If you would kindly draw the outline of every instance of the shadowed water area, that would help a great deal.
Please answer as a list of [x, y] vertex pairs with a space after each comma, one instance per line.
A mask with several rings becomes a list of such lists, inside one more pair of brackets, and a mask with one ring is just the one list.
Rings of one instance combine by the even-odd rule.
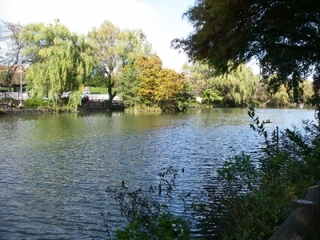
[[[216, 169], [228, 158], [243, 151], [258, 157], [262, 139], [248, 127], [251, 122], [246, 109], [206, 109], [202, 110], [190, 110], [186, 113], [166, 114], [95, 113], [89, 114], [71, 114], [12, 116], [0, 117], [0, 239], [102, 239], [106, 236], [103, 219], [100, 214], [111, 210], [110, 225], [112, 232], [122, 224], [122, 219], [115, 210], [116, 206], [109, 199], [105, 190], [108, 186], [115, 187], [121, 186], [122, 179], [130, 189], [145, 188], [158, 182], [157, 175], [161, 168], [171, 166], [176, 169], [186, 169], [177, 179], [177, 189], [189, 191], [203, 188], [208, 185], [216, 173]], [[313, 110], [295, 109], [257, 109], [256, 114], [262, 120], [269, 119], [273, 122], [266, 127], [271, 130], [278, 126], [280, 131], [292, 125], [301, 126], [302, 119], [315, 119]], [[179, 210], [179, 205], [174, 206]]]

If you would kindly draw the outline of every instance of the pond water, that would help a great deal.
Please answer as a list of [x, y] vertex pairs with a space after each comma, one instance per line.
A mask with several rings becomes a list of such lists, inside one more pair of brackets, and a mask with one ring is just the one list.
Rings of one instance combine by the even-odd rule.
[[[251, 122], [246, 109], [192, 109], [186, 113], [148, 114], [108, 113], [5, 116], [0, 119], [0, 239], [104, 239], [106, 236], [104, 224], [101, 214], [116, 207], [107, 196], [106, 190], [108, 186], [115, 187], [121, 186], [123, 180], [130, 189], [144, 188], [157, 183], [157, 175], [163, 167], [171, 166], [176, 169], [185, 169], [184, 174], [176, 181], [179, 187], [186, 190], [201, 189], [215, 174], [217, 169], [227, 158], [243, 152], [254, 154], [259, 154], [261, 139], [248, 127]], [[270, 119], [273, 123], [268, 125], [270, 130], [278, 126], [281, 130], [292, 125], [300, 126], [302, 119], [314, 119], [314, 111], [301, 109], [257, 109], [256, 113], [261, 120]], [[122, 224], [120, 216], [113, 211], [110, 224], [112, 232]]]

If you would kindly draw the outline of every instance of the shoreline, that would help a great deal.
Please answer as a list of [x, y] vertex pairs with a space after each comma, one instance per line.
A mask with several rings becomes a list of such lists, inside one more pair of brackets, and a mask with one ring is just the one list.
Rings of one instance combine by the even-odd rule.
[[62, 108], [60, 109], [28, 109], [24, 108], [24, 109], [15, 108], [11, 110], [5, 109], [0, 109], [0, 116], [11, 115], [28, 115], [26, 114], [34, 115], [45, 114], [66, 113], [76, 113], [87, 112], [106, 111], [106, 112], [113, 111], [124, 111], [125, 108], [122, 106], [114, 106], [110, 107], [98, 106], [93, 107], [92, 106], [88, 107], [80, 107], [76, 110], [67, 110]]
[[17, 115], [34, 114], [39, 114], [56, 113], [52, 110], [42, 109], [16, 109], [12, 110], [0, 110], [0, 116], [3, 115]]

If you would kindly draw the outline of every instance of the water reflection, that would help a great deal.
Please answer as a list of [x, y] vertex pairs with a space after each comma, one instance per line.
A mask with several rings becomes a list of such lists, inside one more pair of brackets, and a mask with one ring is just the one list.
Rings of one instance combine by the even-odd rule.
[[[108, 201], [105, 190], [109, 186], [120, 186], [123, 179], [131, 189], [147, 186], [157, 182], [156, 175], [162, 167], [172, 166], [177, 169], [185, 168], [185, 173], [179, 178], [178, 189], [200, 189], [214, 177], [216, 168], [228, 157], [243, 152], [257, 152], [260, 146], [257, 135], [249, 129], [250, 120], [245, 109], [207, 109], [205, 110], [192, 110], [186, 113], [174, 114], [140, 114], [106, 113], [21, 116], [8, 116], [0, 118], [0, 206], [0, 239], [51, 239], [78, 239], [101, 238], [105, 237], [103, 219], [99, 214], [107, 209], [114, 209], [112, 203]], [[313, 112], [305, 110], [262, 110], [256, 110], [261, 119], [271, 118], [274, 123], [269, 127], [301, 124], [301, 119], [313, 117]], [[121, 224], [121, 218], [112, 210], [113, 230]]]

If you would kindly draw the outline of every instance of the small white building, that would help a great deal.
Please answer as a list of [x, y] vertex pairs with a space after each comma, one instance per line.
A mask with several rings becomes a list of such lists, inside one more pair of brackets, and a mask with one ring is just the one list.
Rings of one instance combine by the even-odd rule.
[[202, 98], [200, 97], [196, 97], [196, 101], [200, 103], [202, 103]]
[[21, 97], [21, 93], [19, 92], [0, 92], [0, 99], [7, 98], [11, 98], [15, 100], [25, 100], [29, 98], [29, 94], [26, 92], [22, 93], [22, 99]]

